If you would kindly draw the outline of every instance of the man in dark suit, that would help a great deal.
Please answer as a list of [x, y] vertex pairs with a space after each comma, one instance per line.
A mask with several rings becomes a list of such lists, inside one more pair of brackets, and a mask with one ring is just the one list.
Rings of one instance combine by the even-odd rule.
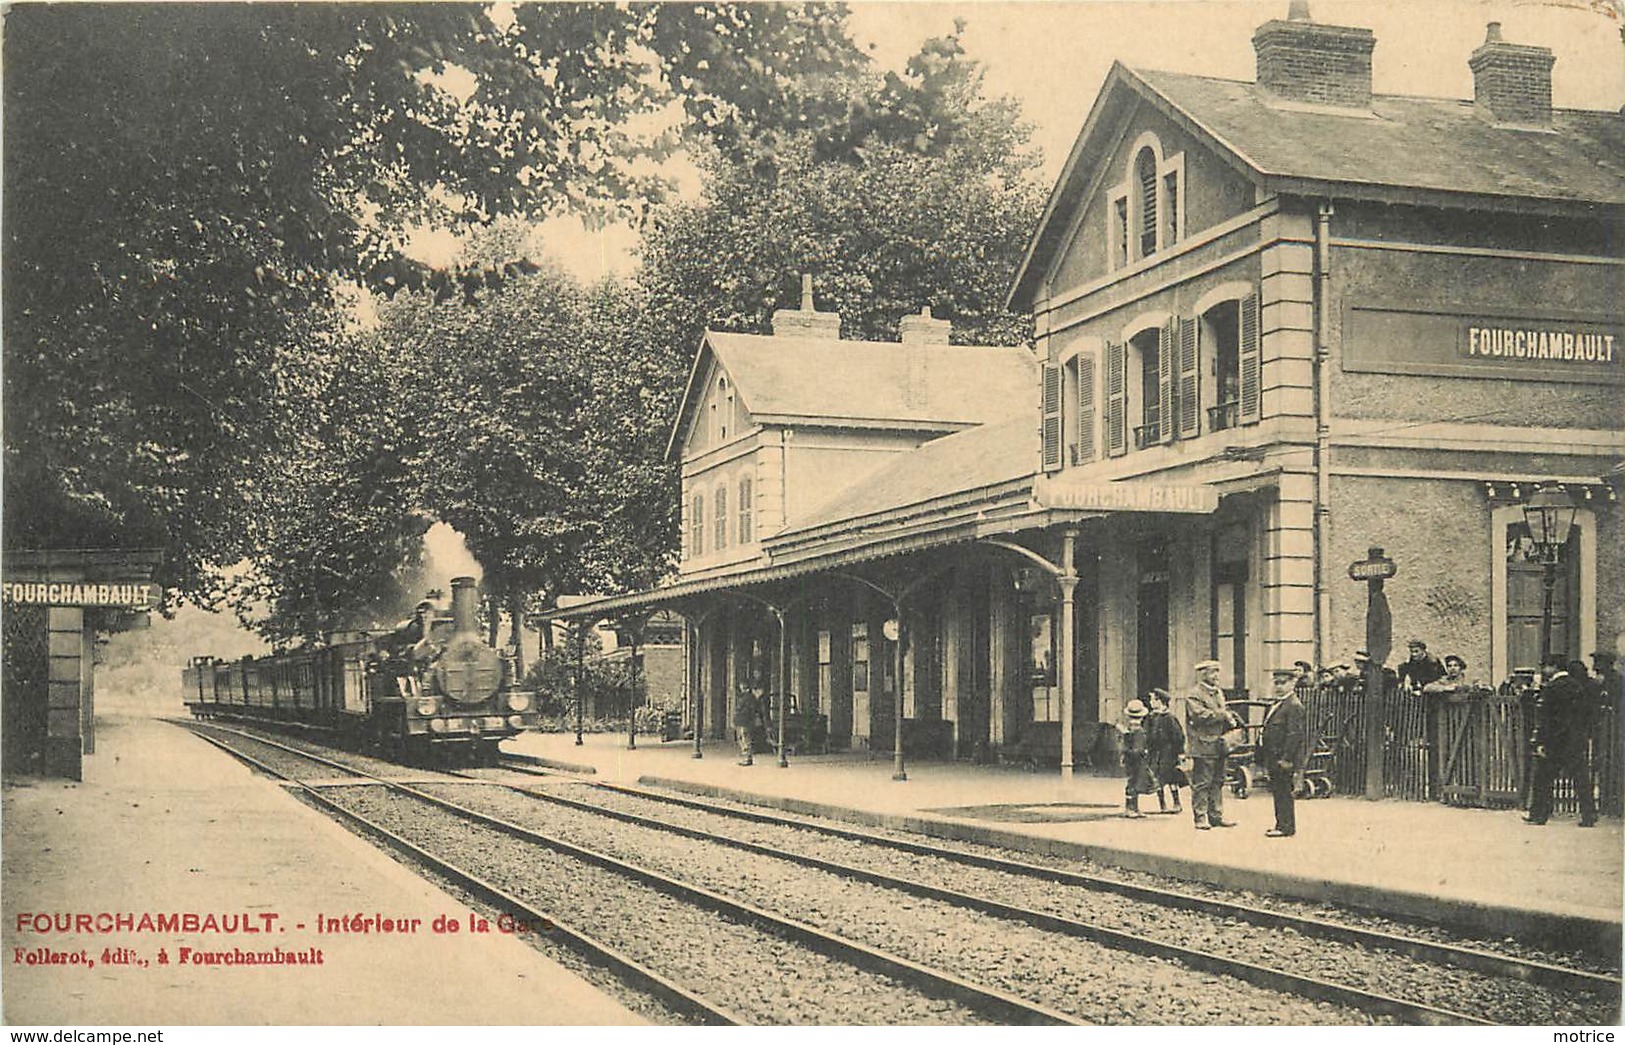
[[1265, 834], [1273, 838], [1292, 837], [1296, 832], [1294, 795], [1306, 765], [1308, 754], [1308, 714], [1295, 689], [1299, 671], [1294, 667], [1276, 668], [1272, 674], [1274, 703], [1267, 711], [1263, 726], [1260, 747], [1274, 802], [1275, 826]]
[[1581, 662], [1566, 663], [1561, 655], [1551, 655], [1543, 666], [1546, 676], [1534, 702], [1534, 727], [1530, 738], [1533, 764], [1529, 811], [1524, 818], [1527, 823], [1540, 826], [1547, 822], [1553, 807], [1553, 785], [1558, 774], [1566, 771], [1573, 783], [1580, 805], [1580, 827], [1593, 827], [1596, 821], [1597, 811], [1589, 758], [1590, 735], [1596, 712], [1596, 692]]

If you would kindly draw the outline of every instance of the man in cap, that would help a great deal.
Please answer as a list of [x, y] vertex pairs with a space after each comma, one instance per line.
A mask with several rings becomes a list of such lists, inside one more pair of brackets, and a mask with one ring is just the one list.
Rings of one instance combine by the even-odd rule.
[[1217, 660], [1206, 660], [1195, 665], [1196, 684], [1184, 702], [1186, 731], [1191, 768], [1192, 809], [1197, 830], [1206, 830], [1212, 827], [1231, 827], [1235, 824], [1222, 818], [1222, 792], [1228, 747], [1224, 734], [1240, 726], [1239, 719], [1226, 707], [1224, 693], [1218, 684], [1221, 666]]
[[1274, 702], [1266, 713], [1262, 729], [1261, 752], [1274, 802], [1275, 826], [1265, 834], [1271, 838], [1292, 837], [1295, 833], [1295, 793], [1304, 771], [1309, 753], [1307, 711], [1296, 691], [1297, 667], [1282, 667], [1272, 672]]
[[1572, 782], [1580, 805], [1579, 827], [1593, 827], [1596, 821], [1597, 810], [1588, 751], [1592, 724], [1595, 718], [1594, 692], [1588, 680], [1583, 678], [1585, 667], [1582, 662], [1565, 663], [1562, 653], [1553, 653], [1545, 657], [1543, 682], [1535, 700], [1531, 748], [1533, 763], [1529, 810], [1523, 820], [1534, 825], [1545, 824], [1552, 811], [1554, 782], [1558, 774], [1567, 772]]
[[1419, 692], [1428, 684], [1442, 678], [1445, 674], [1444, 666], [1437, 657], [1429, 653], [1426, 644], [1419, 639], [1412, 639], [1408, 644], [1409, 657], [1398, 667], [1398, 680], [1401, 686], [1410, 692]]

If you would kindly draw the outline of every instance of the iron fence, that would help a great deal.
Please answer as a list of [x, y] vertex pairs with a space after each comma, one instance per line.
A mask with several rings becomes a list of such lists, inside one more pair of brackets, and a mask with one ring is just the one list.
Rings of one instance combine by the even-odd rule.
[[[1414, 696], [1401, 690], [1387, 678], [1380, 706], [1383, 719], [1382, 770], [1384, 796], [1415, 801], [1440, 801], [1454, 805], [1496, 808], [1527, 807], [1530, 772], [1528, 738], [1532, 721], [1532, 696], [1528, 691], [1475, 689], [1447, 695]], [[1337, 794], [1358, 795], [1365, 793], [1367, 758], [1364, 720], [1369, 707], [1363, 679], [1349, 678], [1309, 685], [1299, 690], [1322, 744], [1333, 753], [1329, 774]], [[1625, 773], [1619, 708], [1602, 708], [1593, 726], [1591, 746], [1592, 775], [1602, 815], [1620, 816], [1625, 807]], [[1554, 786], [1554, 809], [1574, 813], [1579, 805], [1573, 782], [1564, 776]]]

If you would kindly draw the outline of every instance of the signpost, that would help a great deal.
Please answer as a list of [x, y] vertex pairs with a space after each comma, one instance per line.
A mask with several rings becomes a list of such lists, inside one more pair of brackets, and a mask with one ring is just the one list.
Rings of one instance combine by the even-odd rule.
[[1385, 580], [1398, 572], [1395, 562], [1385, 557], [1381, 547], [1370, 546], [1367, 559], [1351, 563], [1348, 573], [1351, 579], [1366, 582], [1368, 586], [1365, 648], [1370, 657], [1365, 670], [1365, 798], [1381, 799], [1384, 792], [1383, 751], [1385, 738], [1383, 668], [1391, 651], [1392, 635], [1392, 618], [1383, 588]]

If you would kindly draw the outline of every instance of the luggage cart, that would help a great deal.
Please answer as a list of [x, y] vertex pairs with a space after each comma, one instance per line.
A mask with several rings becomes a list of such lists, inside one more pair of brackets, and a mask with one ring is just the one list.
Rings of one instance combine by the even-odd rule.
[[1261, 761], [1261, 742], [1264, 718], [1270, 706], [1270, 702], [1253, 700], [1230, 700], [1225, 705], [1241, 722], [1240, 729], [1231, 734], [1225, 768], [1225, 784], [1236, 798], [1245, 799], [1252, 790], [1268, 784], [1268, 771]]
[[[1267, 701], [1238, 700], [1227, 702], [1226, 706], [1243, 722], [1237, 739], [1232, 741], [1226, 764], [1225, 784], [1237, 798], [1245, 799], [1253, 789], [1269, 787], [1269, 771], [1262, 758], [1262, 736], [1264, 720], [1272, 703]], [[1303, 782], [1297, 797], [1310, 798], [1324, 798], [1334, 794], [1333, 768], [1339, 736], [1317, 733], [1304, 768]]]

